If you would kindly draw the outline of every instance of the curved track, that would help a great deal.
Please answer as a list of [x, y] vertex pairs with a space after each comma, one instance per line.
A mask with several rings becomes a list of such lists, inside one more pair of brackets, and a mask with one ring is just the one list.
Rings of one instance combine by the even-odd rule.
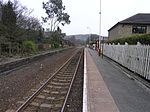
[[74, 54], [71, 58], [58, 69], [45, 83], [22, 105], [20, 106], [16, 112], [50, 112], [63, 112], [66, 104], [67, 99], [69, 95], [73, 82], [79, 66], [81, 59], [82, 53], [83, 55], [82, 50], [80, 50]]

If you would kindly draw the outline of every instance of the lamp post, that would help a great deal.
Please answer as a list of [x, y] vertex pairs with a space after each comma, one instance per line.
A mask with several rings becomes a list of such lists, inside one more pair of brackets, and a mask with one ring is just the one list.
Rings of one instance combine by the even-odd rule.
[[99, 16], [100, 14], [99, 19], [99, 57], [101, 54], [101, 0], [100, 1], [100, 9]]

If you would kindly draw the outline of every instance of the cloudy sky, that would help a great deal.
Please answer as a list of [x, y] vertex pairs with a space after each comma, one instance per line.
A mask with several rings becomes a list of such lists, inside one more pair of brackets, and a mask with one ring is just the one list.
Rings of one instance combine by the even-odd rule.
[[[63, 32], [67, 33], [67, 35], [76, 34], [86, 34], [88, 33], [99, 34], [99, 20], [100, 4], [100, 0], [63, 0], [63, 2], [66, 7], [66, 11], [71, 17], [71, 24], [66, 26], [62, 27]], [[101, 0], [102, 4], [101, 3], [102, 11], [102, 24], [101, 26], [102, 30], [101, 34], [104, 36], [107, 36], [108, 34], [108, 29], [118, 22], [129, 17], [138, 13], [150, 13], [150, 0]], [[49, 1], [47, 0], [19, 0], [22, 4], [23, 5], [27, 6], [29, 9], [33, 9], [33, 15], [41, 19], [41, 15], [42, 17], [44, 15], [44, 11], [42, 8], [42, 2], [45, 1]]]

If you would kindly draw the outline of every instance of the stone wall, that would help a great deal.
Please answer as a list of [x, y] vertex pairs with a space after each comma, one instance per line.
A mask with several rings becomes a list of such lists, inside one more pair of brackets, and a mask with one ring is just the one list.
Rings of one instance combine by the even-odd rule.
[[[109, 39], [111, 40], [119, 38], [127, 37], [132, 35], [136, 35], [138, 34], [133, 34], [132, 31], [132, 25], [126, 25], [118, 24], [118, 25], [109, 31]], [[150, 33], [150, 25], [148, 25], [147, 28], [147, 33]]]

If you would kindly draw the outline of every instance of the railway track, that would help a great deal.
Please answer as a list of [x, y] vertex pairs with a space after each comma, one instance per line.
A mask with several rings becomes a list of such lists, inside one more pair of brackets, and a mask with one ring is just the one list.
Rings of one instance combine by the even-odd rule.
[[47, 80], [32, 96], [28, 99], [18, 108], [16, 112], [63, 112], [66, 105], [67, 100], [75, 77], [80, 63], [81, 59], [83, 53], [82, 50], [80, 50], [77, 52], [65, 63]]

